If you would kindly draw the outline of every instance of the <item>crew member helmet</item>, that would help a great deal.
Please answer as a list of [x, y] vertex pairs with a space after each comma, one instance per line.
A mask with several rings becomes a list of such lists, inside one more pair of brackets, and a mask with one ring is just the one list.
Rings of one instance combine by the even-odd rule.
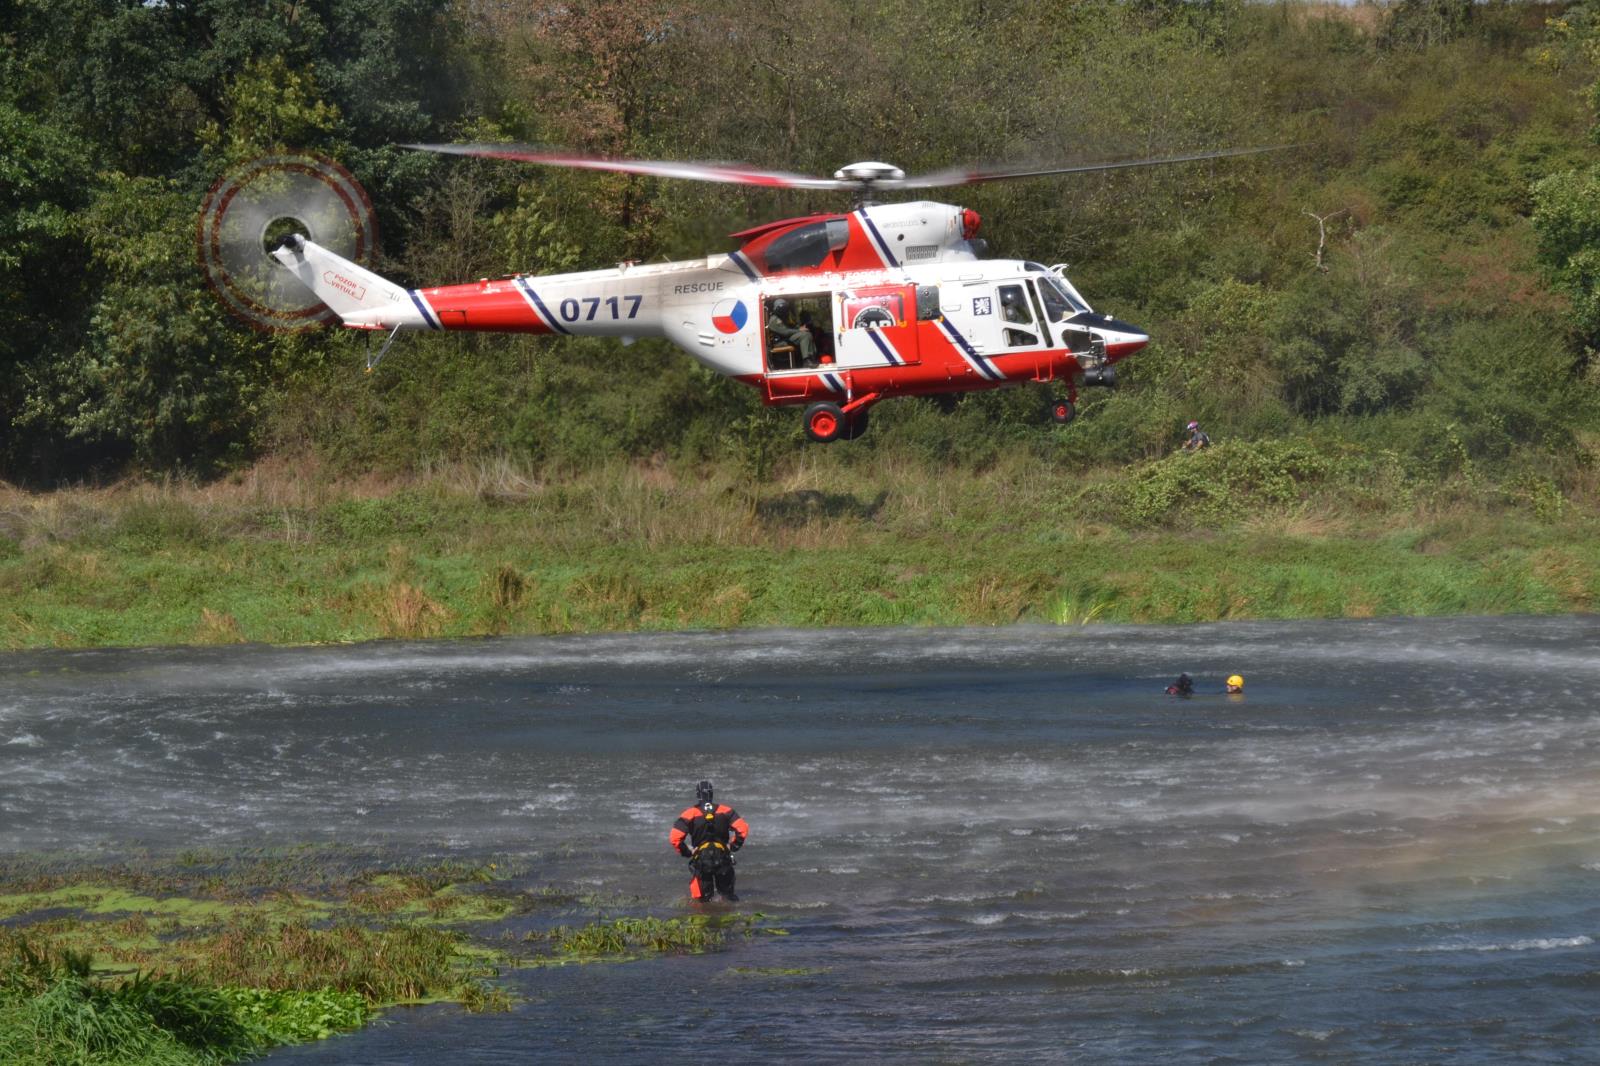
[[1241, 675], [1234, 674], [1228, 677], [1226, 681], [1227, 686], [1231, 689], [1242, 689], [1244, 686], [1244, 680]]
[[786, 313], [789, 307], [789, 303], [786, 299], [780, 298], [774, 300], [771, 305], [771, 308], [774, 313], [781, 314]]
[[698, 783], [696, 797], [698, 803], [705, 803], [713, 801], [713, 787], [711, 782], [707, 780], [703, 780]]
[[1197, 429], [1199, 427], [1199, 423], [1196, 421], [1191, 421], [1187, 424], [1186, 429], [1191, 430]]

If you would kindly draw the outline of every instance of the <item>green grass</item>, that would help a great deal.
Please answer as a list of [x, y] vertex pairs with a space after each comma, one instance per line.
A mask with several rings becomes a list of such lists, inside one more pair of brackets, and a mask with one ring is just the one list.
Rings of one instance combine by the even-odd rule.
[[1296, 441], [1219, 446], [1210, 452], [1086, 474], [1018, 460], [971, 473], [895, 461], [868, 468], [846, 456], [801, 452], [772, 482], [751, 487], [736, 468], [617, 466], [566, 475], [491, 466], [454, 468], [399, 484], [365, 485], [245, 477], [204, 487], [141, 487], [0, 497], [17, 549], [0, 559], [0, 647], [260, 642], [293, 643], [537, 633], [737, 627], [1209, 621], [1215, 619], [1588, 611], [1600, 596], [1600, 534], [1593, 478], [1560, 483], [1524, 473], [1499, 484], [1471, 474], [1442, 481], [1410, 480], [1380, 457], [1325, 453]]
[[[239, 1061], [277, 1045], [316, 1040], [368, 1024], [384, 1007], [450, 1000], [472, 1013], [510, 1009], [510, 994], [494, 980], [504, 966], [638, 960], [671, 953], [718, 951], [729, 938], [786, 934], [761, 914], [613, 917], [549, 927], [560, 916], [637, 906], [639, 901], [591, 897], [553, 885], [523, 885], [524, 874], [498, 863], [399, 864], [330, 846], [247, 853], [136, 854], [114, 865], [94, 866], [61, 856], [0, 856], [0, 1063], [28, 1066], [191, 1066]], [[503, 921], [517, 916], [542, 927], [516, 940]]]
[[333, 849], [304, 849], [236, 856], [193, 852], [170, 858], [142, 855], [113, 866], [89, 867], [69, 860], [7, 856], [0, 863], [0, 999], [0, 1062], [38, 1064], [130, 1063], [151, 1065], [232, 1062], [272, 1046], [321, 1038], [363, 1025], [386, 1005], [446, 999], [476, 1011], [504, 1009], [506, 993], [489, 983], [507, 953], [471, 939], [467, 928], [504, 918], [523, 904], [491, 883], [501, 874], [499, 864], [371, 865]]

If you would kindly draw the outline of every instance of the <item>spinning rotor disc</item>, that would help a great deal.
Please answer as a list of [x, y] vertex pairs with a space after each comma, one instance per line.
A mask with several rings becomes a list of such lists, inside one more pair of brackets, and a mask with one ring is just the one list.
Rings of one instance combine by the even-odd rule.
[[306, 155], [277, 155], [257, 158], [228, 172], [213, 185], [205, 198], [196, 233], [198, 259], [212, 289], [233, 314], [260, 330], [301, 331], [338, 320], [336, 316], [303, 285], [268, 256], [269, 248], [289, 232], [299, 233], [344, 258], [368, 265], [377, 249], [377, 224], [370, 199], [348, 171], [332, 160]]
[[948, 169], [910, 177], [892, 164], [875, 161], [855, 162], [837, 170], [832, 178], [760, 169], [741, 164], [589, 157], [570, 154], [534, 145], [474, 143], [470, 144], [405, 144], [405, 148], [446, 154], [508, 160], [563, 167], [774, 188], [853, 191], [859, 202], [868, 202], [877, 190], [926, 189], [1008, 180], [1183, 163], [1281, 151], [1290, 145], [1220, 149], [1167, 156], [1061, 165], [999, 165]]

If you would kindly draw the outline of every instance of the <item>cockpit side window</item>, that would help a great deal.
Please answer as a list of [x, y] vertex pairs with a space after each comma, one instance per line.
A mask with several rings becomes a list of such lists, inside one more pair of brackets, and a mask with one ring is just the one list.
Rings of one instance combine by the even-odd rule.
[[[1065, 284], [1052, 271], [1043, 275], [1039, 280], [1039, 287], [1044, 303], [1047, 316], [1053, 321], [1060, 321], [1078, 313], [1089, 311], [1089, 307], [1080, 300], [1069, 286]], [[1058, 303], [1064, 305], [1065, 311], [1058, 315], [1056, 308]]]
[[1052, 284], [1053, 279], [1048, 277], [1039, 278], [1038, 287], [1043, 306], [1045, 317], [1052, 322], [1061, 322], [1071, 317], [1076, 313], [1066, 295], [1056, 285]]

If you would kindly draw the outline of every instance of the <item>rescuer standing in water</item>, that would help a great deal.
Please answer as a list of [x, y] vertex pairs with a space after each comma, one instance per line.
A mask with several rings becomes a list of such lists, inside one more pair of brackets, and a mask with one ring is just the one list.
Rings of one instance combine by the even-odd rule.
[[742, 847], [749, 833], [749, 824], [728, 805], [714, 803], [712, 783], [704, 780], [698, 784], [696, 803], [683, 811], [675, 821], [669, 834], [669, 844], [689, 860], [694, 877], [690, 884], [690, 895], [693, 900], [708, 901], [715, 892], [727, 901], [736, 901], [734, 863], [731, 855]]

